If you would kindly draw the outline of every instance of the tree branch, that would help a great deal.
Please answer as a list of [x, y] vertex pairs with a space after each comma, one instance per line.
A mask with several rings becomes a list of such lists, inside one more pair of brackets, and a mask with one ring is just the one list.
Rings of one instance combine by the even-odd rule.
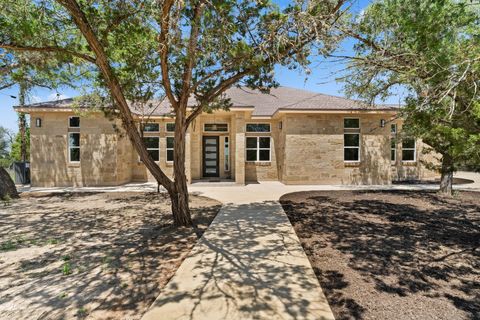
[[63, 53], [68, 54], [82, 59], [92, 63], [96, 62], [95, 58], [88, 55], [69, 50], [65, 48], [54, 46], [38, 47], [24, 46], [12, 44], [0, 44], [0, 48], [14, 51], [25, 52], [42, 52]]
[[180, 105], [186, 105], [188, 98], [190, 94], [190, 84], [192, 77], [192, 73], [194, 65], [196, 58], [196, 52], [199, 34], [200, 20], [204, 5], [204, 1], [200, 0], [194, 9], [194, 15], [192, 20], [192, 24], [190, 32], [188, 48], [187, 49], [187, 60], [185, 64], [182, 82], [183, 82], [181, 95], [180, 100]]
[[158, 5], [162, 5], [162, 9], [160, 25], [159, 44], [160, 59], [161, 65], [161, 70], [163, 85], [165, 89], [165, 93], [174, 109], [177, 109], [178, 102], [174, 96], [172, 91], [170, 78], [169, 74], [168, 47], [169, 49], [168, 39], [168, 35], [170, 27], [170, 11], [173, 5], [174, 1], [172, 0], [168, 0], [161, 4]]
[[137, 151], [141, 159], [146, 166], [158, 182], [164, 186], [170, 193], [175, 187], [173, 183], [158, 166], [148, 152], [138, 131], [130, 109], [118, 79], [114, 73], [103, 47], [94, 32], [87, 18], [82, 10], [76, 0], [57, 0], [58, 3], [64, 7], [69, 12], [80, 31], [96, 56], [96, 63], [104, 79], [112, 97], [118, 106], [122, 119], [123, 124], [130, 139]]

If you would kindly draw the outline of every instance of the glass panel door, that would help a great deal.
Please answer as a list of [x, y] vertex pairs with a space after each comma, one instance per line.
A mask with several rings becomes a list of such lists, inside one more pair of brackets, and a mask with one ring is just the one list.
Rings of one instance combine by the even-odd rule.
[[203, 136], [203, 177], [219, 177], [219, 136]]

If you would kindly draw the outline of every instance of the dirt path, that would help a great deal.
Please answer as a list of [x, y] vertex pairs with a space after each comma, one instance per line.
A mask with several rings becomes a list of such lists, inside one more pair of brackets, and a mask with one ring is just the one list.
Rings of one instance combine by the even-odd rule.
[[337, 320], [346, 319], [457, 319], [480, 319], [480, 193], [462, 192], [453, 198], [438, 197], [435, 192], [421, 191], [313, 191], [293, 193], [283, 196], [281, 202], [301, 241], [324, 291]]
[[[139, 319], [147, 309], [197, 241], [197, 236], [192, 229], [172, 227], [168, 199], [155, 193], [88, 193], [44, 194], [26, 194], [19, 200], [5, 206], [0, 203], [0, 319], [66, 319], [77, 318], [100, 319]], [[219, 202], [204, 197], [192, 196], [191, 201], [194, 220], [199, 226], [199, 235], [205, 230], [220, 208]]]

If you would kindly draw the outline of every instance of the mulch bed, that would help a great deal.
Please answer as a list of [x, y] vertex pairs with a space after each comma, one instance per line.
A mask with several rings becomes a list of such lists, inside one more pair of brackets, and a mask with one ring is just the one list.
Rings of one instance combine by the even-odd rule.
[[337, 319], [480, 319], [480, 192], [462, 192], [451, 198], [441, 197], [434, 192], [424, 191], [313, 191], [288, 194], [281, 198], [282, 205], [299, 237]]

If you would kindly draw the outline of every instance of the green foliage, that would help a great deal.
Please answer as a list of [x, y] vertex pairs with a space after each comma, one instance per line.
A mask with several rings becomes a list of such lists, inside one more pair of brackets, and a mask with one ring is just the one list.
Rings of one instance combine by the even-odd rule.
[[0, 127], [0, 167], [7, 168], [11, 165], [10, 150], [11, 142], [11, 133], [6, 128]]
[[[348, 76], [344, 78], [347, 93], [358, 96], [371, 102], [377, 99], [384, 99], [400, 88], [406, 92], [406, 106], [403, 111], [407, 133], [420, 137], [432, 147], [435, 151], [443, 156], [444, 170], [454, 170], [457, 164], [472, 164], [480, 168], [480, 58], [480, 14], [478, 1], [430, 0], [379, 0], [374, 2], [352, 23], [354, 31], [350, 32], [358, 41], [355, 47], [355, 56], [349, 66]], [[445, 166], [446, 158], [449, 163]]]
[[[11, 146], [10, 157], [13, 161], [21, 161], [21, 136], [19, 131], [15, 136], [13, 142]], [[30, 156], [30, 128], [27, 126], [25, 131], [26, 135], [26, 152], [27, 150], [26, 157], [27, 161], [29, 160]]]
[[[325, 55], [333, 50], [342, 36], [334, 27], [344, 22], [347, 15], [338, 10], [345, 1], [323, 0], [295, 0], [282, 9], [268, 1], [240, 1], [232, 0], [208, 2], [195, 1], [175, 2], [169, 13], [170, 24], [168, 30], [168, 71], [173, 91], [178, 98], [186, 84], [192, 89], [190, 93], [214, 108], [224, 107], [229, 103], [218, 97], [212, 90], [226, 80], [239, 75], [229, 86], [241, 83], [250, 87], [266, 90], [278, 84], [274, 81], [274, 65], [279, 64], [293, 68], [306, 68], [309, 62], [308, 57], [313, 52]], [[28, 54], [28, 63], [23, 71], [37, 75], [52, 86], [65, 85], [77, 85], [79, 78], [84, 87], [91, 88], [91, 92], [109, 97], [105, 80], [99, 73], [89, 46], [60, 0], [5, 0], [0, 3], [0, 47], [4, 47], [10, 59], [17, 60]], [[159, 53], [163, 44], [159, 44], [160, 29], [165, 1], [135, 0], [109, 1], [96, 0], [92, 1], [78, 1], [79, 5], [103, 46], [115, 75], [119, 80], [124, 96], [130, 101], [144, 104], [154, 98], [163, 98], [165, 94], [164, 82], [161, 76], [161, 63]], [[185, 83], [185, 74], [190, 69], [192, 74], [190, 80]], [[198, 27], [198, 37], [192, 37], [192, 29]], [[192, 51], [188, 49], [193, 40], [196, 44]], [[106, 98], [105, 104], [111, 104], [111, 100]], [[193, 57], [193, 64], [186, 63]], [[49, 48], [53, 50], [41, 50], [37, 48]], [[28, 47], [27, 51], [17, 49]]]

